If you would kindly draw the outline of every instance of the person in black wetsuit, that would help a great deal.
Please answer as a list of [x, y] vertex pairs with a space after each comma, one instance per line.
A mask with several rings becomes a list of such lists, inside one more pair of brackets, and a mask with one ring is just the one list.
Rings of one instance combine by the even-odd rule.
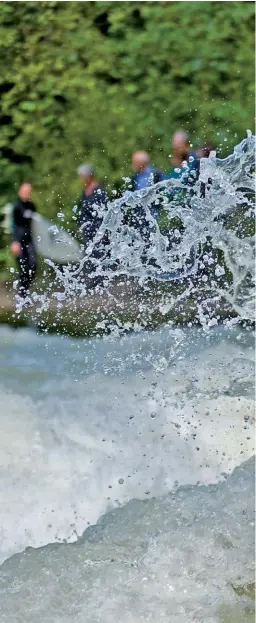
[[33, 242], [32, 233], [32, 213], [36, 211], [36, 208], [31, 199], [32, 188], [30, 184], [24, 182], [21, 186], [18, 192], [18, 198], [13, 207], [12, 220], [12, 233], [11, 252], [16, 257], [19, 273], [19, 294], [24, 297], [26, 296], [33, 280], [36, 275], [36, 254]]
[[[97, 179], [92, 165], [88, 164], [83, 164], [78, 169], [78, 173], [83, 187], [83, 191], [80, 202], [78, 214], [78, 220], [83, 241], [85, 253], [89, 244], [93, 241], [102, 223], [104, 212], [107, 206], [108, 196], [104, 188]], [[107, 232], [104, 232], [102, 238], [95, 244], [91, 254], [85, 265], [85, 272], [88, 279], [89, 276], [89, 283], [90, 287], [94, 287], [102, 282], [103, 275], [94, 275], [100, 260], [104, 259], [107, 255], [109, 242]]]

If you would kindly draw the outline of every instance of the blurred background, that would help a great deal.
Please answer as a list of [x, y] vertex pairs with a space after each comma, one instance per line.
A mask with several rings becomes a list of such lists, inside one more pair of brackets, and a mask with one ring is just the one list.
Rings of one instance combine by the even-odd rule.
[[[71, 212], [80, 190], [76, 167], [84, 161], [94, 163], [99, 178], [110, 193], [121, 188], [123, 178], [131, 173], [131, 154], [138, 148], [150, 152], [152, 164], [165, 170], [169, 168], [170, 137], [177, 128], [186, 130], [194, 149], [203, 144], [215, 145], [219, 155], [224, 156], [245, 136], [247, 127], [253, 129], [254, 109], [254, 74], [252, 60], [254, 49], [254, 3], [248, 2], [31, 2], [2, 2], [0, 6], [0, 109], [1, 129], [0, 152], [0, 204], [15, 198], [19, 184], [26, 179], [33, 184], [35, 201], [41, 213], [54, 220], [60, 209], [64, 212], [67, 225], [72, 229]], [[10, 258], [5, 236], [0, 231], [0, 279], [4, 280]]]

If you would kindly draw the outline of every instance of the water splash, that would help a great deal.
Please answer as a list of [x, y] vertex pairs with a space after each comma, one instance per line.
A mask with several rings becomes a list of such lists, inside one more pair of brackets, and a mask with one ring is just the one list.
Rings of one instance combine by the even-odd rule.
[[[101, 279], [101, 285], [95, 291], [113, 298], [110, 285], [120, 279], [139, 284], [145, 295], [140, 302], [140, 312], [149, 312], [148, 297], [149, 290], [151, 312], [163, 314], [174, 310], [185, 301], [196, 310], [196, 321], [206, 327], [218, 321], [223, 307], [230, 310], [231, 314], [243, 319], [253, 319], [254, 309], [255, 258], [254, 253], [254, 169], [255, 138], [248, 130], [248, 137], [235, 147], [233, 154], [224, 159], [217, 159], [214, 151], [200, 162], [200, 175], [192, 189], [184, 180], [169, 180], [159, 183], [148, 189], [132, 193], [127, 190], [121, 198], [98, 210], [103, 222], [95, 237], [88, 246], [79, 266], [68, 265], [61, 269], [49, 260], [45, 261], [55, 272], [54, 284], [41, 294], [33, 291], [24, 304], [36, 306], [38, 314], [50, 309], [52, 297], [59, 302], [87, 298], [93, 281]], [[101, 242], [107, 231], [109, 245], [105, 248]], [[173, 287], [169, 289], [158, 289], [161, 283], [170, 283]], [[21, 312], [24, 302], [19, 301], [17, 311]], [[86, 273], [90, 264], [90, 280]], [[158, 211], [158, 218], [153, 217]]]

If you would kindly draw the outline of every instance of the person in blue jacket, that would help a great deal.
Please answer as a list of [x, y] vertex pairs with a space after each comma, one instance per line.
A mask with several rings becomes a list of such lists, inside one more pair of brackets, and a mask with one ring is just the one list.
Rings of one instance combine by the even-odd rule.
[[135, 152], [132, 157], [132, 166], [134, 173], [132, 180], [132, 190], [141, 190], [149, 187], [165, 179], [165, 176], [161, 169], [152, 167], [150, 163], [150, 158], [149, 154], [145, 151], [140, 150]]
[[[158, 168], [154, 168], [150, 163], [150, 156], [146, 151], [140, 150], [134, 153], [132, 157], [132, 166], [134, 173], [131, 180], [131, 184], [130, 188], [134, 191], [138, 191], [146, 189], [161, 181], [165, 180], [166, 176], [162, 170]], [[141, 233], [146, 240], [149, 235], [149, 225], [144, 208], [140, 204], [139, 197], [138, 200], [138, 204], [133, 216], [134, 223], [136, 227]], [[153, 202], [148, 205], [151, 216], [156, 220], [161, 210], [160, 203]]]

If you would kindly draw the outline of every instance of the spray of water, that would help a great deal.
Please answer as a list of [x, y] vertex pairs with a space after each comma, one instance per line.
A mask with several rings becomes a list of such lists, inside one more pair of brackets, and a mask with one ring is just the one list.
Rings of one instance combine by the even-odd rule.
[[[41, 313], [49, 309], [53, 296], [61, 308], [63, 302], [76, 298], [82, 300], [88, 297], [92, 280], [101, 279], [101, 285], [96, 288], [100, 294], [105, 293], [111, 298], [111, 282], [122, 279], [139, 284], [146, 296], [140, 303], [140, 311], [149, 312], [148, 292], [150, 292], [150, 312], [164, 315], [185, 301], [196, 308], [195, 320], [205, 326], [216, 324], [221, 316], [221, 308], [229, 309], [231, 314], [243, 319], [252, 319], [254, 312], [254, 165], [255, 139], [248, 130], [248, 136], [234, 150], [233, 154], [223, 160], [216, 158], [215, 152], [211, 152], [210, 157], [201, 159], [199, 178], [191, 188], [186, 179], [161, 182], [148, 189], [136, 192], [125, 192], [122, 198], [98, 209], [102, 222], [97, 234], [85, 250], [84, 255], [78, 266], [68, 265], [61, 269], [50, 260], [45, 260], [55, 273], [54, 282], [42, 293], [32, 292], [24, 304], [36, 305], [37, 313]], [[20, 313], [25, 301], [19, 299], [17, 310]], [[109, 243], [106, 248], [102, 242], [107, 233]], [[85, 277], [90, 264], [90, 281]], [[117, 312], [115, 320], [117, 325], [121, 324]], [[158, 285], [164, 283], [166, 287], [162, 288]]]

